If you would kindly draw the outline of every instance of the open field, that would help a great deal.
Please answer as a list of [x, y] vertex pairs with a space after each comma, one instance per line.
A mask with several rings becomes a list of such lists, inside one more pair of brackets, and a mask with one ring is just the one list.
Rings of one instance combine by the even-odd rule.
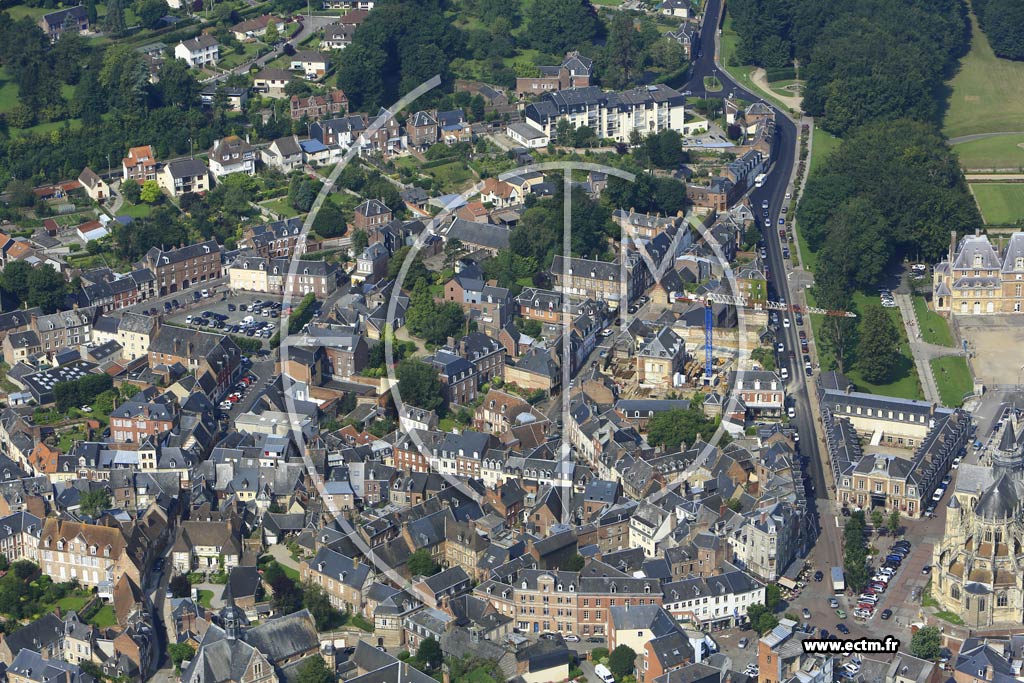
[[957, 143], [953, 147], [954, 152], [958, 155], [962, 167], [966, 169], [1024, 169], [1024, 133], [1015, 135], [997, 136]]
[[1024, 183], [974, 183], [969, 186], [987, 225], [1016, 225], [1018, 221], [1024, 220]]
[[957, 407], [962, 405], [963, 397], [973, 390], [973, 381], [965, 359], [961, 356], [947, 356], [930, 361], [933, 376], [943, 404], [949, 407]]
[[951, 138], [975, 133], [1024, 131], [1024, 63], [1001, 59], [996, 57], [972, 13], [972, 44], [970, 52], [962, 59], [960, 70], [949, 84], [952, 91], [944, 123], [944, 133]]

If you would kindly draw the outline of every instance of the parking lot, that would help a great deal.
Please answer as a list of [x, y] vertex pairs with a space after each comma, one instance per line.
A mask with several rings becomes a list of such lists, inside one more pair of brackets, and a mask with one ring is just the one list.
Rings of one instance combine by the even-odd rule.
[[[808, 559], [810, 573], [798, 595], [790, 600], [782, 611], [800, 615], [802, 623], [807, 622], [817, 630], [823, 628], [841, 638], [883, 638], [888, 635], [899, 638], [905, 650], [910, 644], [910, 624], [921, 620], [921, 595], [931, 576], [923, 567], [931, 565], [934, 545], [943, 533], [946, 498], [937, 507], [935, 517], [913, 520], [903, 519], [903, 533], [899, 538], [909, 539], [912, 547], [880, 597], [871, 618], [860, 618], [854, 615], [858, 603], [857, 596], [846, 593], [839, 595], [833, 593], [828, 562], [817, 560], [822, 553], [820, 544], [811, 553]], [[872, 563], [873, 569], [878, 570], [896, 539], [890, 536], [880, 536], [870, 532], [867, 539], [869, 548], [876, 550]], [[836, 598], [846, 617], [842, 619], [829, 604], [830, 598]], [[848, 635], [836, 632], [838, 623], [842, 623], [851, 631]], [[893, 610], [891, 617], [885, 621], [880, 617], [885, 609]], [[823, 571], [822, 581], [813, 581], [814, 571]], [[811, 619], [802, 618], [804, 607], [811, 614]], [[829, 518], [822, 523], [833, 523], [833, 519]]]
[[267, 349], [269, 339], [277, 329], [281, 319], [281, 297], [264, 294], [246, 293], [230, 295], [225, 298], [220, 296], [203, 299], [188, 309], [172, 310], [167, 319], [170, 323], [183, 326], [260, 339]]

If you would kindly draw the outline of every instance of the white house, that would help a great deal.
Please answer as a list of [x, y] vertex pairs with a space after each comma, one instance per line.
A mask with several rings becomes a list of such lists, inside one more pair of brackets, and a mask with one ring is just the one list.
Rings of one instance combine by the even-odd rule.
[[287, 174], [292, 171], [301, 169], [303, 165], [303, 152], [297, 136], [293, 135], [274, 140], [268, 147], [261, 150], [261, 157], [264, 164], [278, 169]]
[[694, 623], [711, 623], [731, 626], [746, 617], [748, 607], [753, 604], [763, 604], [765, 597], [765, 586], [744, 572], [726, 564], [722, 567], [723, 572], [714, 576], [698, 577], [663, 584], [663, 606], [677, 621], [689, 617]]
[[255, 165], [257, 154], [256, 149], [246, 141], [235, 135], [231, 135], [217, 141], [209, 153], [209, 165], [210, 171], [216, 179], [234, 173], [244, 173], [251, 176], [256, 172]]
[[313, 80], [321, 77], [325, 75], [330, 65], [329, 57], [325, 54], [314, 51], [300, 51], [295, 53], [291, 58], [290, 65], [291, 70], [296, 71], [302, 71], [308, 80]]
[[184, 60], [191, 67], [202, 67], [216, 64], [219, 59], [219, 43], [212, 35], [201, 35], [195, 38], [181, 42], [175, 47], [174, 54], [175, 58]]

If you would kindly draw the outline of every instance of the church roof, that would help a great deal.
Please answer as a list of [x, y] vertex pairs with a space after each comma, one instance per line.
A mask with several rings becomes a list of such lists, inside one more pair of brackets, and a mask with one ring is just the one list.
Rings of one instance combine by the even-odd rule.
[[975, 509], [976, 514], [985, 519], [993, 520], [1010, 518], [1013, 514], [1020, 498], [1017, 484], [1007, 475], [1003, 473], [991, 487], [982, 494]]

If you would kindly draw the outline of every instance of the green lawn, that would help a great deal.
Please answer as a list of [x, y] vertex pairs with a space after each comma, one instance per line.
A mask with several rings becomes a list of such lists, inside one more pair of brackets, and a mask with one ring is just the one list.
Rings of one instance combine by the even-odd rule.
[[997, 59], [972, 13], [972, 44], [970, 52], [961, 60], [961, 68], [949, 84], [952, 91], [944, 123], [944, 132], [949, 138], [976, 133], [1014, 131], [1024, 132], [1024, 62]]
[[202, 589], [197, 592], [199, 604], [204, 607], [208, 609], [212, 609], [211, 601], [214, 593], [210, 590]]
[[74, 595], [70, 595], [57, 601], [55, 606], [60, 608], [64, 612], [71, 610], [78, 612], [87, 604], [90, 599], [90, 596]]
[[[845, 374], [855, 385], [858, 391], [895, 397], [920, 400], [924, 398], [916, 368], [907, 342], [905, 329], [898, 308], [886, 309], [892, 318], [900, 335], [900, 357], [890, 381], [884, 384], [875, 384], [865, 381], [856, 365], [846, 368]], [[835, 368], [834, 356], [822, 341], [821, 331], [825, 316], [821, 315], [810, 315], [811, 323], [813, 327], [819, 362], [823, 371]], [[870, 296], [861, 292], [855, 292], [853, 296], [855, 308], [859, 311], [864, 309], [867, 304], [876, 300], [874, 296]], [[807, 295], [808, 305], [815, 305], [812, 292], [808, 290]]]
[[468, 183], [473, 179], [473, 175], [462, 161], [453, 161], [453, 162], [434, 167], [420, 170], [421, 172], [434, 178], [442, 184], [442, 191], [446, 193], [459, 192], [465, 189]]
[[5, 112], [14, 108], [18, 103], [18, 87], [5, 67], [0, 67], [0, 110]]
[[922, 296], [914, 296], [913, 303], [915, 312], [923, 340], [929, 343], [949, 347], [955, 346], [947, 320], [940, 315], [928, 309], [926, 299]]
[[82, 120], [77, 118], [63, 121], [59, 121], [46, 123], [42, 123], [26, 129], [10, 128], [11, 137], [20, 137], [32, 134], [45, 134], [61, 129], [67, 124], [71, 130], [76, 130], [82, 127]]
[[36, 7], [32, 7], [20, 4], [6, 8], [5, 11], [10, 15], [11, 19], [16, 21], [24, 17], [29, 17], [35, 20], [50, 12], [56, 11], [56, 8]]
[[966, 169], [1024, 169], [1024, 134], [1018, 135], [997, 136], [959, 143], [953, 146], [954, 152], [958, 155], [962, 167]]
[[816, 168], [822, 164], [825, 160], [841, 143], [841, 139], [827, 132], [819, 126], [815, 126], [813, 130], [811, 144], [811, 157], [809, 167], [810, 173], [813, 173]]
[[1024, 183], [974, 183], [969, 186], [987, 225], [1015, 225], [1024, 218]]
[[142, 203], [134, 205], [126, 202], [118, 213], [118, 215], [126, 215], [135, 218], [144, 218], [149, 216], [152, 211], [152, 206], [148, 204]]
[[99, 609], [89, 620], [89, 623], [101, 628], [115, 626], [117, 623], [116, 615], [112, 606], [108, 604]]
[[932, 372], [943, 404], [950, 407], [957, 407], [962, 405], [964, 396], [973, 391], [973, 381], [965, 359], [961, 356], [947, 356], [930, 361]]
[[262, 43], [253, 42], [249, 43], [243, 43], [243, 54], [238, 54], [231, 50], [218, 64], [221, 68], [230, 69], [240, 65], [245, 62], [255, 57], [260, 49], [267, 47]]
[[279, 199], [262, 202], [261, 205], [276, 213], [283, 218], [288, 218], [300, 215], [300, 212], [291, 207], [286, 197]]

